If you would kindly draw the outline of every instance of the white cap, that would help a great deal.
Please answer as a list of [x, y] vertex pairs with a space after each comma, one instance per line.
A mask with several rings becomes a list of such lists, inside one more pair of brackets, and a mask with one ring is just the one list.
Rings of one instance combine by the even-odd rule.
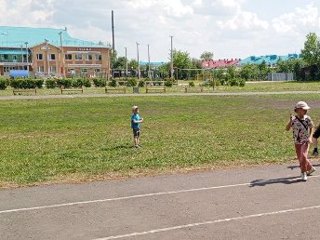
[[138, 109], [138, 106], [134, 106], [133, 105], [132, 110], [134, 110]]
[[304, 110], [309, 110], [310, 108], [307, 103], [303, 101], [300, 101], [296, 103], [295, 108], [295, 109], [299, 109], [300, 108]]

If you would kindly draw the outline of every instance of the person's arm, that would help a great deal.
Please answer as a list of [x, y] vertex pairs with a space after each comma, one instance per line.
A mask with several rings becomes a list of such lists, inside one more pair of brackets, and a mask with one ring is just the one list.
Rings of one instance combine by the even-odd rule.
[[293, 117], [290, 113], [290, 119], [288, 123], [287, 124], [285, 129], [287, 130], [285, 131], [289, 131], [292, 126], [292, 117]]
[[134, 118], [132, 119], [133, 123], [142, 123], [143, 122], [143, 118], [141, 118], [138, 120]]
[[313, 139], [314, 125], [313, 121], [311, 119], [309, 129], [309, 143], [313, 143]]

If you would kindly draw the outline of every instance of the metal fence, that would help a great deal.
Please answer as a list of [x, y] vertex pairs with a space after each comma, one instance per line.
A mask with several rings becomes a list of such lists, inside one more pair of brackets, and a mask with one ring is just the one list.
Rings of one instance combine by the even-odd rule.
[[268, 80], [271, 81], [293, 81], [294, 79], [294, 74], [292, 73], [269, 73], [268, 76]]

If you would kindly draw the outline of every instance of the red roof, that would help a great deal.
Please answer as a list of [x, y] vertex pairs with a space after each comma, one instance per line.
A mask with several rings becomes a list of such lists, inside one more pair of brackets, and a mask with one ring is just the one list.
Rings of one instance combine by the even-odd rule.
[[220, 59], [218, 60], [206, 60], [202, 61], [201, 66], [202, 64], [202, 68], [207, 68], [211, 69], [216, 68], [225, 68], [236, 65], [240, 62], [240, 59]]

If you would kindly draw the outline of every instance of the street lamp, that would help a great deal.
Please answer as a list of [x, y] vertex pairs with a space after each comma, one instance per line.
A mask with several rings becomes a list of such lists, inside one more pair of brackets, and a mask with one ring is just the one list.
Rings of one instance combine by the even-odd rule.
[[28, 42], [25, 42], [26, 50], [26, 55], [27, 69], [29, 75], [29, 53], [28, 46]]

